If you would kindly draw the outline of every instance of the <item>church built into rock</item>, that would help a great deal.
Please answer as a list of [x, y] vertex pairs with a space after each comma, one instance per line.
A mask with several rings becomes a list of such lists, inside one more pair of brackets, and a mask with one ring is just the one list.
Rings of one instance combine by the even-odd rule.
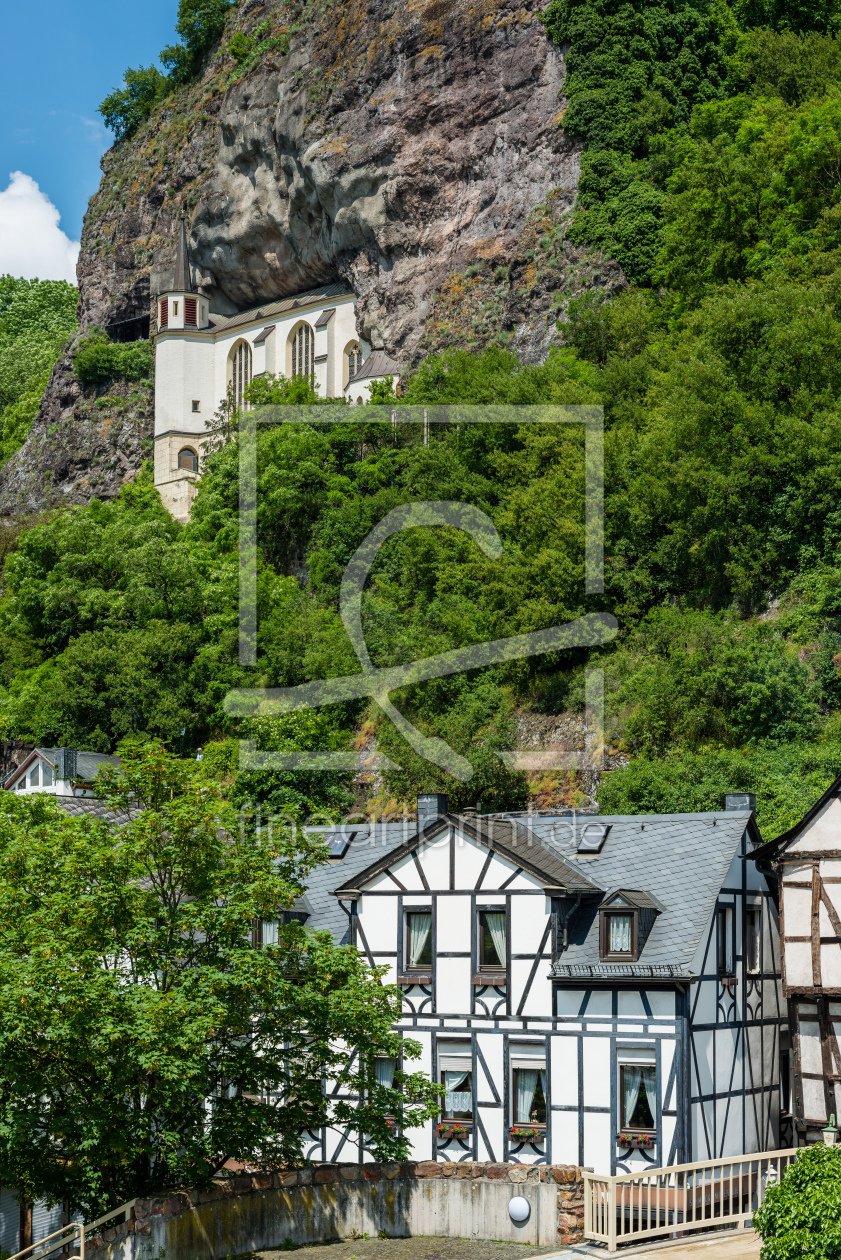
[[211, 314], [209, 300], [193, 288], [184, 221], [178, 239], [173, 287], [156, 298], [154, 478], [165, 505], [176, 519], [187, 521], [202, 467], [203, 450], [209, 437], [208, 422], [228, 396], [237, 409], [245, 405], [244, 394], [252, 379], [264, 374], [307, 377], [321, 397], [361, 404], [368, 402], [373, 380], [399, 380], [400, 368], [383, 350], [375, 350], [356, 334], [355, 294], [339, 281], [303, 293], [268, 302], [225, 319]]

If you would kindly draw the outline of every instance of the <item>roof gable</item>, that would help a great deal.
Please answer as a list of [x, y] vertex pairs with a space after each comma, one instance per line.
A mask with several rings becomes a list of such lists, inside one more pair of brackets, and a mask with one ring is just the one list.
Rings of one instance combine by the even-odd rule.
[[426, 845], [432, 846], [442, 833], [451, 829], [496, 854], [512, 866], [534, 877], [540, 886], [557, 895], [597, 895], [603, 890], [525, 828], [510, 820], [480, 818], [471, 820], [448, 814], [439, 818], [411, 836], [406, 844], [384, 854], [356, 875], [352, 882], [334, 890], [334, 895], [340, 897], [356, 894], [380, 875], [406, 862], [407, 857]]

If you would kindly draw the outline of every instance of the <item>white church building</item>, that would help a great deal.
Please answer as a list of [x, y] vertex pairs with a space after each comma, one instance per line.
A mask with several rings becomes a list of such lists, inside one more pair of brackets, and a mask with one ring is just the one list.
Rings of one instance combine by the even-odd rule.
[[166, 506], [175, 518], [186, 521], [196, 492], [210, 420], [230, 391], [235, 406], [243, 406], [243, 393], [254, 377], [264, 374], [308, 377], [320, 396], [360, 404], [369, 402], [372, 381], [390, 379], [396, 384], [401, 368], [381, 350], [375, 350], [356, 334], [355, 294], [341, 283], [333, 283], [224, 318], [211, 314], [208, 299], [195, 291], [192, 283], [185, 226], [182, 218], [176, 253], [173, 288], [156, 297], [154, 481]]

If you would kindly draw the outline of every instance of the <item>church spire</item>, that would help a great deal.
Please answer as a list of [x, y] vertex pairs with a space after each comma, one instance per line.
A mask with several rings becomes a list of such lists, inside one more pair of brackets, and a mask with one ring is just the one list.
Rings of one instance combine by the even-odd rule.
[[180, 220], [180, 230], [176, 249], [173, 291], [188, 293], [193, 292], [187, 245], [187, 238], [184, 217], [182, 213]]

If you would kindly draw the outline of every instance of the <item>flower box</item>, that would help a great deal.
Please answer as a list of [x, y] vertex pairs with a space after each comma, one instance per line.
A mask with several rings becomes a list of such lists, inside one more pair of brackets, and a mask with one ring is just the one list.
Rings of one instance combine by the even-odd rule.
[[648, 1149], [653, 1148], [656, 1144], [657, 1140], [655, 1135], [640, 1133], [626, 1132], [617, 1135], [617, 1145], [630, 1149]]
[[513, 1142], [529, 1142], [535, 1144], [542, 1143], [545, 1138], [545, 1130], [527, 1125], [518, 1125], [511, 1128], [509, 1132], [509, 1139]]
[[470, 1130], [464, 1124], [458, 1123], [440, 1123], [437, 1128], [437, 1138], [439, 1142], [445, 1142], [451, 1140], [461, 1140], [465, 1139], [469, 1136]]

